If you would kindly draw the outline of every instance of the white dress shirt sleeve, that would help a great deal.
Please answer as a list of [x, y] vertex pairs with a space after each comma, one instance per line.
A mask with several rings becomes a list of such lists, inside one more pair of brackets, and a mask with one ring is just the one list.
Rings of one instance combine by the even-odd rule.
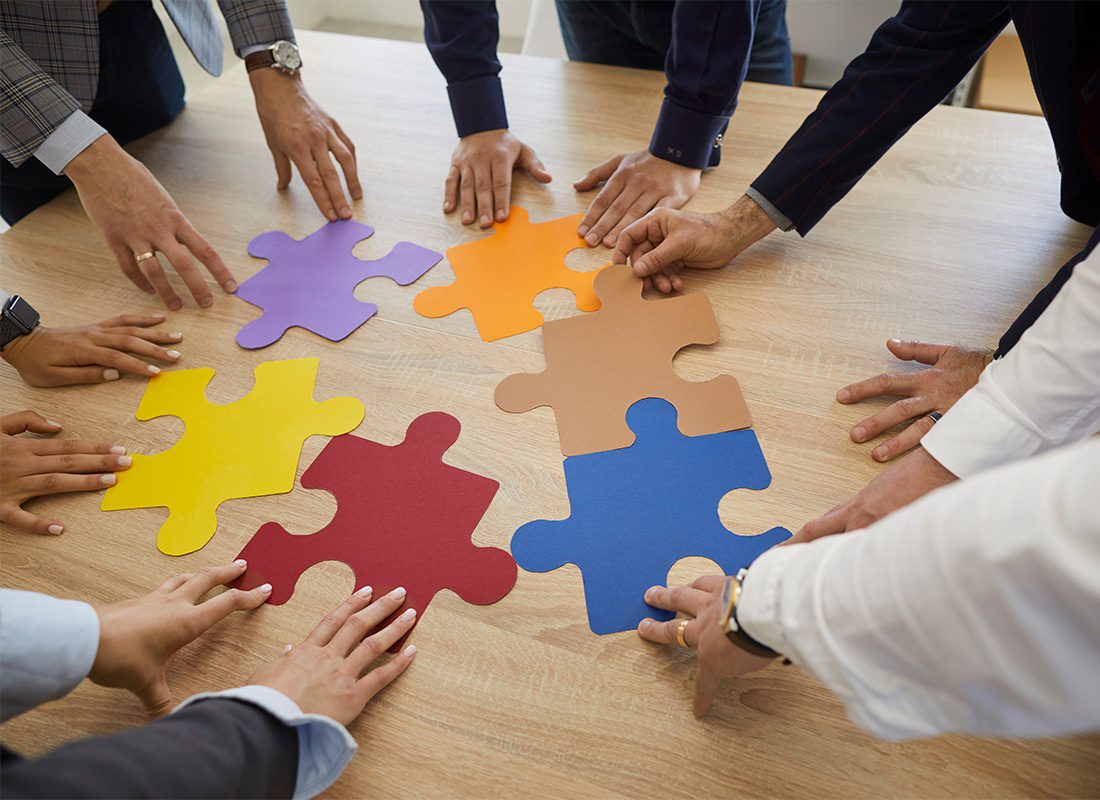
[[1073, 273], [1051, 304], [1006, 356], [991, 363], [983, 372], [977, 385], [958, 400], [921, 440], [923, 447], [947, 469], [962, 479], [998, 464], [1027, 457], [1072, 441], [1077, 441], [1100, 430], [1100, 247], [1076, 266]]
[[318, 795], [336, 781], [355, 753], [358, 745], [343, 725], [328, 717], [316, 714], [304, 714], [294, 701], [275, 689], [265, 686], [250, 685], [230, 690], [194, 695], [179, 705], [177, 711], [193, 703], [212, 698], [232, 699], [250, 703], [262, 708], [283, 723], [298, 730], [299, 760], [294, 800], [304, 800]]
[[38, 705], [64, 696], [77, 686], [88, 674], [94, 662], [99, 643], [99, 619], [94, 609], [84, 602], [59, 599], [37, 593], [0, 588], [0, 721], [5, 721]]
[[1100, 730], [1100, 442], [1094, 439], [983, 473], [973, 480], [952, 484], [858, 532], [825, 537], [807, 544], [777, 547], [761, 556], [749, 569], [738, 609], [739, 620], [750, 635], [807, 668], [841, 698], [852, 721], [879, 737], [900, 739], [954, 732], [1013, 737], [1039, 737]]
[[55, 174], [60, 175], [71, 161], [99, 138], [109, 133], [85, 113], [79, 110], [74, 112], [59, 125], [52, 132], [38, 147], [34, 152], [34, 156]]

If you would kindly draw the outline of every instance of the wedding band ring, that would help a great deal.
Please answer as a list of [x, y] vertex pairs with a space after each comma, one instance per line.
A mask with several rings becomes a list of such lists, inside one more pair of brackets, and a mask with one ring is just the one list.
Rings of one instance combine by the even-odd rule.
[[690, 648], [685, 639], [685, 631], [687, 626], [691, 620], [689, 619], [682, 619], [680, 622], [676, 630], [676, 638], [679, 646], [685, 649], [690, 649]]
[[926, 415], [932, 420], [933, 424], [934, 424], [942, 418], [943, 414], [937, 411], [933, 411]]
[[139, 254], [135, 254], [135, 261], [138, 263], [151, 258], [155, 258], [155, 252], [151, 251], [149, 251]]

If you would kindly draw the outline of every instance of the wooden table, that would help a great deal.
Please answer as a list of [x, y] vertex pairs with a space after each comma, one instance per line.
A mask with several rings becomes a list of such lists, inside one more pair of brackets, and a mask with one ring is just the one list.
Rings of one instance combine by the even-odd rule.
[[[549, 574], [520, 573], [514, 592], [492, 607], [468, 606], [446, 591], [437, 596], [413, 637], [421, 652], [413, 668], [351, 725], [361, 749], [331, 797], [921, 796], [1094, 795], [1100, 792], [1098, 736], [1030, 743], [951, 737], [903, 745], [878, 742], [848, 723], [841, 705], [802, 668], [773, 669], [727, 685], [707, 719], [692, 719], [693, 658], [643, 643], [633, 633], [596, 637], [587, 627], [579, 572], [571, 566]], [[675, 367], [688, 380], [729, 372], [739, 379], [775, 480], [765, 492], [732, 492], [720, 506], [725, 524], [744, 533], [801, 524], [854, 493], [881, 469], [846, 431], [879, 403], [843, 408], [832, 399], [839, 386], [894, 366], [882, 343], [892, 335], [992, 345], [1004, 327], [1086, 237], [1058, 210], [1058, 177], [1051, 144], [1042, 119], [940, 107], [901, 141], [807, 239], [777, 234], [742, 255], [733, 269], [689, 276], [688, 288], [711, 295], [723, 331], [720, 344], [681, 352]], [[265, 360], [320, 355], [317, 398], [351, 394], [367, 404], [359, 435], [395, 444], [416, 415], [439, 409], [459, 417], [464, 430], [448, 462], [501, 480], [501, 491], [474, 535], [476, 544], [505, 546], [524, 521], [569, 515], [552, 412], [506, 415], [493, 405], [492, 392], [502, 376], [543, 368], [540, 332], [482, 343], [467, 312], [432, 321], [412, 312], [411, 299], [422, 287], [452, 281], [445, 263], [410, 288], [371, 279], [356, 294], [378, 301], [381, 314], [339, 345], [295, 329], [268, 350], [242, 351], [232, 337], [257, 309], [226, 295], [204, 312], [189, 305], [167, 323], [184, 334], [184, 364], [218, 369], [208, 398], [225, 403], [249, 391], [253, 366]], [[379, 231], [355, 252], [368, 259], [405, 238], [439, 250], [485, 235], [441, 214], [442, 184], [455, 138], [442, 80], [420, 45], [303, 32], [307, 86], [357, 142], [366, 197], [354, 213]], [[137, 595], [171, 574], [231, 560], [261, 523], [274, 519], [301, 533], [322, 528], [336, 507], [328, 493], [296, 489], [288, 495], [227, 502], [212, 543], [188, 557], [170, 558], [153, 547], [164, 509], [102, 513], [93, 494], [43, 500], [36, 506], [68, 523], [60, 539], [2, 531], [3, 584], [102, 603]], [[277, 228], [302, 238], [323, 221], [298, 180], [280, 195], [241, 68], [236, 66], [191, 100], [178, 122], [133, 147], [242, 280], [263, 265], [245, 253], [249, 239]], [[662, 75], [506, 55], [504, 72], [513, 130], [535, 148], [556, 178], [547, 188], [518, 177], [514, 199], [540, 221], [584, 210], [592, 195], [577, 195], [569, 184], [608, 155], [645, 148], [661, 97]], [[50, 325], [75, 324], [160, 306], [126, 282], [71, 191], [0, 237], [3, 288], [28, 295]], [[261, 663], [301, 636], [353, 588], [348, 568], [331, 562], [307, 573], [290, 603], [228, 620], [173, 661], [169, 678], [178, 695], [239, 685]], [[133, 419], [144, 381], [50, 390], [28, 388], [4, 366], [3, 411], [34, 408], [66, 424], [65, 434], [122, 443], [144, 453], [165, 449], [183, 429], [173, 417], [140, 424]], [[707, 174], [691, 209], [713, 210], [735, 199], [815, 105], [819, 92], [750, 84], [744, 88], [720, 167]], [[70, 696], [6, 725], [3, 740], [28, 754], [144, 721], [135, 699], [85, 683]], [[576, 313], [569, 293], [558, 290], [539, 297], [548, 319]], [[707, 570], [707, 561], [678, 564], [674, 580]], [[309, 440], [299, 468], [309, 465], [326, 440]], [[569, 262], [595, 267], [601, 254], [578, 251]]]

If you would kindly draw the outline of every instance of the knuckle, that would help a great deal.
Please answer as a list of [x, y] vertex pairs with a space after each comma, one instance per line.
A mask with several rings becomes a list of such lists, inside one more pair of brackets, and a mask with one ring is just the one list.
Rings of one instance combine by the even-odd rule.
[[317, 190], [323, 188], [324, 184], [322, 177], [318, 174], [315, 174], [307, 179], [307, 184], [310, 189]]
[[197, 576], [207, 579], [214, 579], [218, 577], [218, 569], [214, 567], [204, 567], [198, 571]]
[[322, 617], [321, 624], [327, 626], [337, 626], [341, 624], [343, 620], [343, 615], [338, 611], [330, 611]]
[[74, 466], [75, 462], [75, 456], [68, 454], [63, 454], [58, 457], [59, 465], [63, 468], [70, 468]]
[[40, 480], [41, 487], [45, 489], [52, 489], [56, 487], [58, 483], [58, 475], [53, 473], [49, 473], [42, 476]]

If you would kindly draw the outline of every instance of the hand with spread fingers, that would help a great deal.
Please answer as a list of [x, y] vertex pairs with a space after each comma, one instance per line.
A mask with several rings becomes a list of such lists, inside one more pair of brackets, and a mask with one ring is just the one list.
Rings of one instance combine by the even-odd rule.
[[193, 574], [181, 574], [168, 579], [148, 595], [96, 608], [100, 625], [99, 645], [89, 676], [93, 682], [106, 687], [127, 689], [139, 697], [150, 717], [158, 717], [168, 713], [177, 704], [167, 684], [164, 668], [169, 659], [220, 621], [236, 611], [253, 609], [263, 604], [270, 596], [271, 588], [267, 583], [252, 590], [228, 589], [203, 602], [202, 597], [218, 586], [223, 586], [239, 578], [247, 566], [242, 559], [231, 564], [203, 569]]
[[728, 209], [710, 214], [700, 214], [663, 208], [656, 208], [621, 231], [616, 240], [612, 261], [617, 264], [630, 263], [636, 275], [645, 279], [645, 289], [653, 286], [663, 293], [682, 290], [683, 283], [679, 273], [684, 268], [714, 269], [726, 266], [741, 252], [776, 228], [775, 222], [750, 198], [744, 196]]
[[34, 533], [60, 535], [65, 528], [59, 520], [40, 516], [24, 510], [21, 506], [32, 498], [53, 494], [82, 491], [98, 491], [114, 484], [116, 480], [114, 473], [129, 468], [131, 460], [122, 446], [72, 439], [42, 439], [22, 437], [17, 434], [28, 432], [50, 435], [60, 432], [61, 424], [44, 419], [32, 410], [0, 416], [0, 522]]
[[11, 341], [0, 355], [17, 370], [27, 383], [41, 387], [52, 387], [76, 384], [90, 384], [117, 380], [123, 372], [150, 378], [161, 372], [160, 368], [143, 360], [147, 358], [170, 364], [179, 361], [180, 351], [163, 346], [177, 344], [183, 339], [182, 333], [152, 330], [165, 320], [162, 314], [148, 315], [122, 315], [91, 325], [65, 329], [37, 327], [30, 332]]
[[785, 545], [811, 541], [823, 536], [865, 528], [896, 510], [945, 485], [958, 479], [921, 446], [905, 455], [876, 477], [854, 497], [804, 525]]
[[182, 301], [165, 274], [162, 257], [175, 269], [200, 307], [213, 305], [214, 296], [196, 262], [200, 262], [226, 293], [235, 292], [237, 283], [213, 246], [196, 231], [161, 184], [146, 167], [123, 150], [111, 136], [103, 135], [66, 165], [65, 174], [73, 181], [88, 217], [99, 229], [125, 275], [140, 289], [150, 294], [157, 294], [168, 308], [175, 310], [182, 307]]
[[709, 575], [696, 580], [689, 586], [669, 587], [653, 586], [645, 594], [645, 601], [654, 607], [686, 614], [691, 616], [660, 622], [648, 618], [641, 621], [638, 630], [641, 637], [653, 642], [669, 645], [676, 644], [697, 651], [698, 663], [693, 711], [696, 717], [704, 716], [711, 705], [723, 678], [742, 675], [765, 668], [774, 660], [755, 655], [733, 644], [722, 629], [719, 623], [722, 606], [722, 594], [727, 580], [725, 576]]
[[865, 442], [910, 419], [915, 421], [898, 434], [873, 448], [871, 455], [878, 462], [888, 461], [916, 446], [940, 416], [977, 383], [982, 372], [992, 360], [992, 353], [955, 346], [890, 339], [887, 348], [900, 360], [916, 361], [929, 366], [926, 370], [902, 373], [884, 373], [844, 387], [837, 392], [837, 401], [846, 404], [853, 404], [869, 398], [887, 396], [902, 398], [885, 409], [857, 423], [851, 430], [851, 439], [856, 442]]
[[549, 183], [552, 179], [533, 149], [518, 139], [506, 129], [495, 129], [472, 134], [461, 138], [453, 153], [450, 169], [446, 178], [443, 211], [449, 213], [460, 207], [462, 224], [467, 225], [477, 221], [481, 228], [488, 228], [496, 221], [506, 221], [510, 212], [513, 171], [518, 168], [526, 171], [539, 183]]
[[380, 666], [372, 666], [389, 648], [409, 631], [416, 619], [416, 609], [408, 609], [387, 626], [372, 634], [376, 627], [400, 608], [405, 598], [405, 589], [399, 588], [372, 602], [372, 589], [364, 586], [332, 612], [326, 615], [301, 644], [287, 647], [282, 656], [257, 670], [249, 680], [249, 684], [267, 686], [277, 690], [295, 702], [304, 713], [325, 715], [345, 725], [355, 719], [373, 697], [405, 671], [417, 652], [411, 644]]
[[696, 192], [699, 187], [702, 170], [683, 166], [657, 157], [646, 151], [617, 155], [591, 169], [585, 176], [573, 185], [577, 191], [591, 191], [603, 182], [604, 186], [594, 199], [579, 226], [578, 232], [591, 247], [601, 243], [613, 248], [622, 230], [656, 207], [675, 209], [682, 207]]

